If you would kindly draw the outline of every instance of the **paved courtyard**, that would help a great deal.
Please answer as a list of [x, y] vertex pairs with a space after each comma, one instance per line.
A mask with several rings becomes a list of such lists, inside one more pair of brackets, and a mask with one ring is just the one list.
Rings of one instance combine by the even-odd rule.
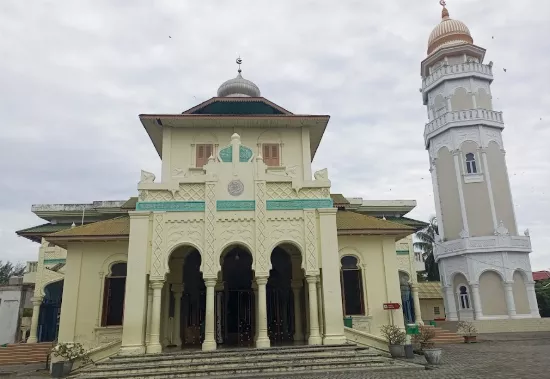
[[[442, 365], [431, 370], [408, 371], [398, 372], [380, 372], [364, 371], [315, 373], [304, 375], [261, 376], [257, 378], [264, 378], [321, 379], [358, 379], [362, 378], [379, 379], [487, 379], [497, 378], [501, 379], [550, 378], [550, 332], [543, 333], [522, 333], [491, 335], [486, 335], [480, 343], [468, 345], [464, 344], [448, 345], [442, 345], [444, 352], [444, 361]], [[43, 365], [31, 365], [23, 367], [10, 367], [10, 371], [18, 371], [18, 374], [7, 376], [1, 374], [9, 368], [5, 366], [0, 366], [0, 378], [13, 377], [35, 379], [48, 377], [47, 372], [29, 372], [43, 367]], [[419, 357], [416, 361], [424, 363], [424, 357]]]

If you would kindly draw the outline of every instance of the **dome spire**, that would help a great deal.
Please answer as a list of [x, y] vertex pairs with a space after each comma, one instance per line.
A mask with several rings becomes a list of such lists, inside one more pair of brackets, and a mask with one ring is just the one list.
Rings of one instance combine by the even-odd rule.
[[241, 74], [242, 70], [241, 69], [242, 60], [240, 56], [235, 60], [238, 65], [238, 75], [233, 79], [231, 79], [225, 82], [218, 88], [217, 95], [219, 97], [260, 97], [261, 95], [260, 91], [257, 85], [252, 82], [248, 80], [243, 78]]
[[449, 12], [446, 7], [446, 1], [444, 0], [440, 0], [439, 4], [443, 7], [442, 12], [442, 19], [445, 20], [449, 19]]

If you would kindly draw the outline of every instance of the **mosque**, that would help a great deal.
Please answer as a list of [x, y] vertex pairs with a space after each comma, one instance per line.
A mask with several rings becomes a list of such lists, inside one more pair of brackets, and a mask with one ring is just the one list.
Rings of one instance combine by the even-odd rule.
[[[329, 172], [325, 169], [313, 173], [311, 165], [331, 117], [294, 113], [261, 96], [259, 86], [243, 77], [239, 62], [238, 76], [221, 84], [216, 96], [181, 113], [139, 114], [140, 120], [162, 162], [161, 178], [143, 170], [137, 186], [137, 196], [121, 201], [100, 201], [88, 204], [34, 204], [31, 211], [48, 222], [17, 233], [40, 244], [29, 343], [57, 339], [61, 342], [77, 342], [104, 355], [158, 353], [170, 348], [198, 347], [212, 351], [223, 346], [253, 346], [265, 348], [293, 342], [312, 345], [345, 343], [356, 329], [375, 345], [380, 341], [380, 326], [387, 324], [423, 323], [411, 236], [428, 224], [405, 216], [417, 205], [415, 201], [364, 200], [332, 193]], [[485, 49], [475, 45], [467, 25], [451, 18], [444, 7], [441, 21], [430, 35], [426, 60], [421, 63], [422, 97], [429, 119], [424, 132], [425, 146], [429, 154], [439, 232], [434, 256], [439, 265], [446, 320], [475, 320], [482, 329], [498, 327], [504, 330], [536, 328], [539, 316], [529, 258], [531, 249], [529, 233], [518, 234], [501, 133], [504, 127], [502, 113], [493, 109], [490, 85], [493, 80], [492, 63], [483, 64]], [[401, 310], [388, 310], [387, 304], [398, 304]]]

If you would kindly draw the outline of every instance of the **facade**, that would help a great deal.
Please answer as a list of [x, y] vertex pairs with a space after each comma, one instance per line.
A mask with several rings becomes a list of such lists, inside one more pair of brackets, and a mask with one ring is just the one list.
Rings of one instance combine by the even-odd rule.
[[493, 109], [491, 87], [493, 79], [492, 63], [483, 64], [485, 49], [475, 45], [469, 30], [465, 24], [449, 17], [449, 12], [444, 7], [441, 23], [434, 28], [428, 43], [428, 56], [421, 65], [423, 103], [427, 106], [429, 121], [424, 128], [425, 145], [429, 155], [439, 232], [439, 237], [435, 251], [435, 258], [439, 265], [448, 320], [483, 320], [529, 318], [539, 317], [529, 256], [531, 245], [528, 230], [521, 235], [518, 230], [506, 164], [502, 133], [504, 126], [502, 112]]
[[[366, 201], [331, 193], [327, 169], [312, 174], [311, 163], [330, 117], [294, 114], [260, 96], [258, 86], [242, 77], [240, 70], [237, 77], [221, 85], [217, 96], [180, 114], [139, 115], [163, 163], [160, 181], [151, 173], [142, 171], [137, 197], [126, 201], [96, 202], [92, 204], [36, 205], [32, 210], [49, 223], [17, 232], [40, 243], [30, 342], [40, 341], [40, 326], [49, 287], [57, 283], [62, 290], [57, 338], [61, 342], [79, 342], [99, 355], [157, 353], [170, 348], [202, 347], [203, 351], [225, 346], [247, 346], [266, 347], [293, 342], [311, 344], [344, 344], [346, 340], [343, 318], [351, 317], [355, 327], [377, 337], [381, 326], [389, 323], [422, 322], [410, 235], [427, 224], [403, 217], [415, 207], [415, 201]], [[403, 303], [404, 311], [384, 311], [383, 303]]]

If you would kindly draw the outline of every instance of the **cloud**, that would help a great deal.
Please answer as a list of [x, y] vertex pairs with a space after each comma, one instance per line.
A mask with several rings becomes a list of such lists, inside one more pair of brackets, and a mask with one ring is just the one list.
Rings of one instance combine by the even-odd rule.
[[[243, 75], [258, 84], [265, 97], [296, 113], [331, 114], [331, 120], [314, 162], [315, 168], [329, 167], [334, 191], [370, 199], [416, 199], [419, 205], [410, 216], [426, 220], [434, 211], [432, 188], [422, 134], [427, 118], [420, 94], [420, 63], [425, 57], [429, 32], [439, 21], [440, 8], [435, 1], [280, 1], [274, 2], [242, 0], [237, 4], [223, 1], [77, 1], [5, 1], [0, 4], [0, 84], [0, 112], [3, 124], [0, 130], [0, 169], [4, 176], [0, 184], [0, 258], [20, 261], [36, 259], [37, 245], [15, 236], [15, 230], [41, 223], [29, 210], [32, 203], [81, 202], [108, 199], [123, 199], [135, 194], [140, 168], [160, 172], [160, 161], [137, 117], [138, 113], [180, 112], [214, 95], [219, 84], [235, 75], [234, 60], [238, 52], [244, 58]], [[492, 86], [495, 109], [504, 111], [506, 155], [519, 226], [531, 230], [533, 247], [532, 264], [536, 269], [550, 267], [550, 228], [546, 220], [550, 207], [546, 184], [550, 182], [550, 150], [545, 147], [550, 135], [549, 60], [550, 42], [540, 36], [550, 35], [550, 3], [537, 1], [467, 0], [447, 4], [452, 16], [467, 23], [477, 44], [488, 49], [486, 61], [495, 61], [495, 80]]]

